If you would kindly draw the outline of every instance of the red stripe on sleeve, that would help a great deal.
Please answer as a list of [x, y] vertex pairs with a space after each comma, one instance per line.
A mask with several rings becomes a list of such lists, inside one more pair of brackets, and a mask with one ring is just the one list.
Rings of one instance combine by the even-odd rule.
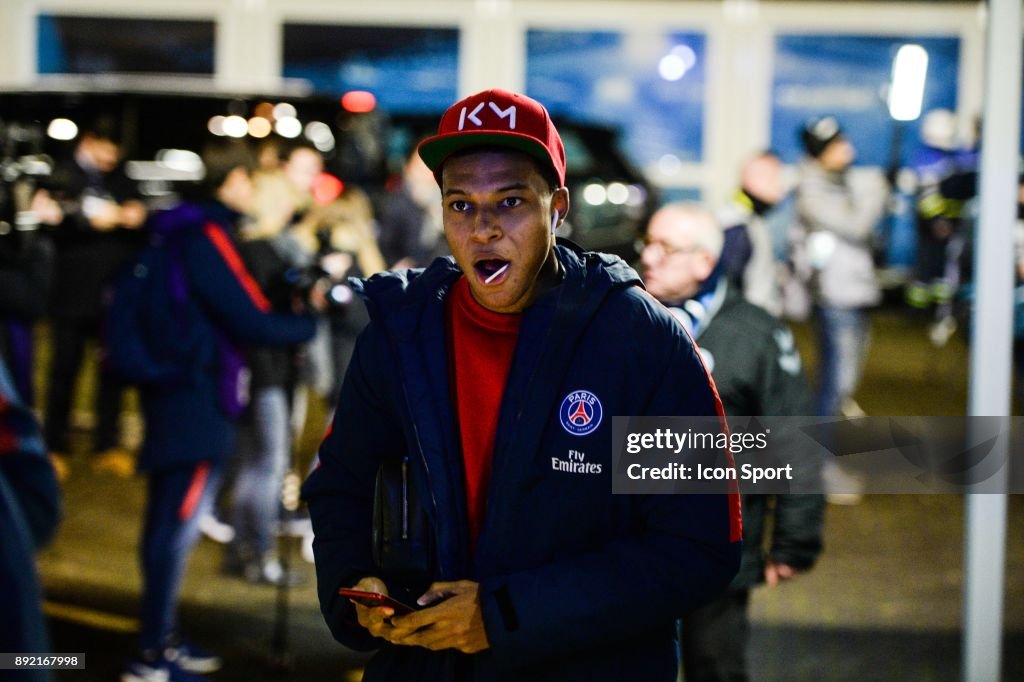
[[207, 223], [203, 231], [223, 258], [245, 291], [256, 308], [263, 312], [270, 312], [271, 306], [256, 282], [246, 268], [233, 244], [221, 228], [212, 223]]
[[179, 519], [183, 522], [187, 521], [192, 518], [201, 499], [209, 473], [210, 467], [209, 462], [201, 462], [196, 468], [192, 480], [180, 506], [178, 511]]
[[16, 451], [18, 439], [14, 429], [8, 422], [6, 416], [8, 412], [13, 412], [9, 408], [10, 404], [5, 396], [0, 395], [0, 417], [4, 417], [0, 422], [0, 455], [12, 454]]

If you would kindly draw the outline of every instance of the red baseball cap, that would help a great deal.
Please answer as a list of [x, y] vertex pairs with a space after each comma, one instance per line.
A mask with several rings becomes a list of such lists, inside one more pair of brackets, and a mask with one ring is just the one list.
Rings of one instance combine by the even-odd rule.
[[491, 89], [474, 94], [452, 105], [442, 117], [436, 135], [425, 140], [418, 147], [419, 156], [432, 171], [440, 184], [440, 170], [445, 160], [456, 151], [475, 146], [504, 146], [527, 153], [546, 164], [555, 172], [560, 186], [565, 184], [566, 161], [563, 143], [546, 109], [540, 102], [521, 94], [499, 89]]

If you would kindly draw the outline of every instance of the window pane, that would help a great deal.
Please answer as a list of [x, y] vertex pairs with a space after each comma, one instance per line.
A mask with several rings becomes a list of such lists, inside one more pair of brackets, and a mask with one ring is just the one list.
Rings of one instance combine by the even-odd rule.
[[286, 24], [284, 28], [283, 76], [306, 79], [312, 83], [315, 91], [322, 94], [336, 94], [351, 90], [366, 90], [372, 92], [383, 109], [395, 113], [440, 113], [457, 99], [458, 33], [457, 29]]
[[638, 33], [531, 30], [528, 34], [527, 92], [548, 106], [553, 116], [616, 127], [621, 130], [620, 146], [631, 162], [647, 170], [669, 154], [677, 162], [698, 162], [702, 157], [705, 39], [702, 34], [677, 32]]
[[40, 15], [38, 19], [38, 71], [42, 74], [152, 73], [212, 74], [214, 70], [214, 25], [212, 21], [178, 20]]
[[[895, 55], [900, 46], [910, 43], [922, 46], [928, 53], [927, 73], [921, 110], [923, 114], [934, 108], [956, 109], [959, 60], [959, 39], [954, 37], [889, 37], [834, 35], [789, 35], [776, 38], [775, 71], [772, 100], [772, 146], [789, 163], [799, 160], [803, 152], [798, 136], [799, 127], [810, 117], [828, 114], [835, 115], [857, 149], [857, 164], [889, 166], [896, 126], [887, 109], [886, 94]], [[900, 155], [905, 162], [920, 150], [920, 118], [906, 124], [901, 132]]]

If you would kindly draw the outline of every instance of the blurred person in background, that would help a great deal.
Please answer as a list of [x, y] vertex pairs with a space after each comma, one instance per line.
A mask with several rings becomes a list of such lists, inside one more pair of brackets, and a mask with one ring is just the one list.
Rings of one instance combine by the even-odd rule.
[[[264, 162], [259, 173], [255, 177], [255, 191], [252, 215], [256, 224], [253, 229], [258, 234], [278, 235], [286, 228], [298, 223], [310, 208], [314, 206], [314, 185], [323, 171], [323, 158], [321, 153], [311, 145], [293, 142], [283, 143], [278, 148], [279, 167], [272, 168]], [[263, 149], [268, 155], [273, 147], [267, 146]]]
[[765, 309], [777, 317], [782, 313], [778, 267], [774, 255], [772, 228], [768, 221], [769, 214], [785, 197], [781, 160], [773, 151], [762, 151], [746, 162], [741, 169], [740, 186], [730, 203], [719, 212], [718, 220], [724, 227], [724, 244], [720, 260], [725, 277], [738, 284], [746, 300]]
[[[860, 184], [854, 184], [850, 171], [856, 152], [833, 116], [825, 116], [808, 120], [799, 132], [806, 155], [801, 164], [796, 194], [796, 223], [793, 231], [798, 271], [808, 273], [818, 336], [817, 392], [815, 398], [815, 413], [820, 416], [863, 416], [864, 412], [854, 398], [867, 359], [870, 334], [869, 309], [880, 302], [881, 294], [873, 259], [873, 239], [876, 227], [886, 208], [889, 191], [884, 175], [866, 176]], [[823, 465], [822, 475], [828, 502], [836, 504], [857, 504], [862, 498], [863, 481], [829, 458]]]
[[[725, 239], [713, 216], [697, 204], [677, 203], [664, 206], [650, 218], [641, 257], [644, 281], [649, 292], [665, 305], [691, 333], [714, 380], [727, 416], [804, 416], [810, 414], [811, 400], [792, 333], [785, 325], [762, 308], [745, 300], [737, 283], [728, 277], [724, 262], [719, 259]], [[821, 495], [801, 494], [744, 495], [742, 499], [744, 548], [740, 570], [725, 594], [706, 605], [686, 611], [680, 624], [683, 666], [686, 682], [721, 682], [748, 680], [747, 651], [749, 636], [748, 606], [750, 589], [764, 582], [773, 587], [811, 568], [821, 551], [824, 501]], [[795, 468], [796, 475], [816, 483], [821, 471], [807, 466]]]
[[[103, 288], [111, 277], [144, 243], [143, 227], [147, 214], [134, 183], [126, 177], [120, 165], [123, 152], [118, 125], [110, 116], [101, 116], [84, 128], [71, 158], [59, 162], [50, 178], [33, 199], [33, 207], [41, 222], [52, 227], [56, 254], [50, 311], [52, 354], [48, 378], [45, 417], [45, 439], [61, 470], [66, 470], [65, 460], [71, 449], [69, 434], [72, 407], [87, 341], [97, 343], [103, 322]], [[95, 468], [127, 478], [134, 470], [134, 457], [121, 447], [119, 421], [125, 385], [112, 375], [101, 370], [101, 362], [96, 361], [93, 448]]]
[[414, 146], [403, 166], [400, 183], [396, 188], [386, 194], [382, 201], [380, 213], [380, 249], [390, 269], [426, 267], [435, 257], [446, 253], [441, 222], [441, 200], [439, 190], [433, 175], [417, 154]]
[[184, 311], [164, 310], [166, 316], [179, 315], [190, 322], [181, 338], [164, 340], [176, 347], [183, 362], [182, 379], [169, 385], [142, 386], [140, 393], [145, 422], [145, 437], [140, 457], [140, 468], [148, 477], [146, 508], [140, 549], [143, 578], [140, 651], [123, 672], [121, 682], [196, 680], [198, 674], [215, 671], [221, 660], [180, 637], [176, 615], [178, 596], [189, 555], [199, 534], [198, 520], [216, 495], [224, 463], [235, 450], [235, 422], [244, 404], [243, 375], [238, 364], [241, 344], [293, 345], [310, 339], [316, 329], [312, 316], [271, 312], [271, 305], [243, 264], [235, 246], [234, 233], [242, 214], [251, 208], [253, 158], [246, 148], [233, 143], [208, 148], [204, 154], [203, 201], [182, 205], [155, 218], [153, 228], [178, 255], [188, 294]]
[[[0, 651], [43, 654], [52, 650], [42, 609], [42, 596], [33, 554], [53, 537], [60, 519], [60, 491], [53, 466], [48, 459], [40, 428], [30, 408], [22, 402], [4, 363], [0, 358], [0, 548], [0, 614]], [[49, 670], [4, 670], [4, 679], [13, 682], [43, 682], [53, 679]]]
[[976, 168], [976, 154], [959, 148], [955, 115], [945, 108], [928, 111], [922, 120], [921, 137], [924, 145], [910, 164], [915, 190], [915, 220], [917, 231], [917, 264], [913, 280], [906, 288], [906, 300], [913, 308], [934, 313], [928, 335], [935, 346], [942, 347], [957, 328], [952, 307], [954, 297], [960, 284], [961, 256], [964, 246], [963, 223], [965, 201], [944, 194], [941, 188], [943, 181]]
[[888, 197], [888, 189], [881, 175], [873, 182], [862, 187], [853, 185], [849, 172], [855, 156], [855, 149], [832, 116], [809, 120], [799, 132], [806, 155], [801, 165], [796, 194], [797, 230], [801, 237], [802, 255], [809, 267], [817, 324], [820, 356], [815, 414], [824, 416], [864, 414], [853, 399], [867, 356], [870, 331], [868, 310], [880, 302], [881, 294], [874, 267], [872, 244], [876, 226], [883, 215]]
[[37, 229], [28, 231], [13, 228], [12, 224], [16, 219], [12, 210], [8, 221], [0, 199], [0, 358], [6, 363], [15, 385], [24, 403], [30, 407], [35, 405], [34, 375], [35, 363], [35, 345], [33, 324], [44, 317], [48, 308], [53, 275], [54, 250], [49, 236]]
[[355, 300], [355, 295], [345, 282], [348, 277], [369, 277], [386, 269], [386, 264], [377, 242], [372, 203], [362, 190], [338, 181], [337, 192], [322, 193], [323, 198], [291, 231], [292, 238], [301, 246], [311, 263], [330, 283], [329, 306], [325, 322], [328, 333], [318, 335], [310, 351], [315, 359], [311, 364], [315, 369], [311, 382], [317, 393], [326, 398], [331, 408], [335, 405], [340, 384], [355, 346], [355, 340], [369, 320], [364, 306]]
[[[311, 379], [325, 398], [336, 382], [332, 349], [336, 322], [339, 326], [345, 316], [332, 313], [351, 300], [352, 292], [346, 288], [349, 300], [329, 306], [327, 319], [318, 319], [318, 344], [303, 349], [273, 345], [248, 347], [245, 359], [251, 371], [251, 402], [241, 430], [228, 519], [235, 533], [226, 550], [223, 568], [226, 573], [243, 577], [252, 582], [295, 583], [298, 576], [287, 575], [274, 551], [275, 529], [281, 516], [279, 502], [285, 471], [292, 467], [293, 442], [301, 434], [292, 432], [292, 403], [301, 378]], [[241, 231], [240, 255], [276, 312], [288, 312], [311, 303], [307, 299], [318, 289], [331, 294], [350, 270], [359, 271], [356, 259], [361, 259], [377, 272], [384, 266], [373, 240], [372, 216], [365, 195], [352, 188], [342, 192], [342, 183], [332, 176], [321, 175], [310, 185], [315, 201], [296, 225], [268, 221], [249, 223]], [[313, 363], [315, 370], [304, 369], [305, 363]], [[362, 326], [353, 330], [351, 344]]]
[[[289, 262], [298, 267], [309, 264], [309, 254], [293, 236], [292, 231], [317, 204], [322, 192], [330, 192], [330, 181], [325, 181], [323, 156], [315, 147], [304, 142], [282, 142], [279, 148], [280, 169], [276, 171], [262, 172], [256, 175], [253, 216], [255, 233], [277, 235], [275, 248]], [[291, 429], [296, 436], [301, 433], [306, 420], [308, 401], [307, 389], [313, 384], [317, 368], [311, 367], [308, 358], [303, 358], [290, 401]]]

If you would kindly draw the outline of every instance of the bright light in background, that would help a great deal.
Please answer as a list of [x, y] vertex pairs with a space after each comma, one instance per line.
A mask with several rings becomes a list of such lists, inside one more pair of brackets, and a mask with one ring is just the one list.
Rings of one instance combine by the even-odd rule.
[[199, 155], [193, 151], [181, 149], [160, 149], [155, 156], [157, 163], [166, 168], [181, 171], [187, 173], [200, 173], [203, 169], [203, 164]]
[[215, 136], [225, 136], [224, 125], [225, 117], [221, 115], [217, 115], [210, 118], [208, 122], [208, 131]]
[[271, 103], [263, 101], [256, 105], [253, 112], [255, 116], [261, 117], [269, 120], [274, 117], [274, 107]]
[[313, 184], [312, 191], [314, 200], [317, 205], [323, 206], [329, 203], [341, 195], [344, 190], [344, 184], [340, 179], [333, 175], [328, 173], [321, 173], [315, 180]]
[[664, 79], [668, 81], [679, 81], [696, 63], [696, 55], [692, 48], [686, 45], [674, 46], [671, 51], [660, 59], [658, 67], [659, 75]]
[[928, 64], [928, 53], [921, 45], [908, 44], [900, 47], [893, 63], [888, 103], [890, 115], [897, 121], [912, 121], [917, 119], [921, 113], [924, 90]]
[[297, 117], [297, 112], [294, 106], [290, 104], [282, 102], [274, 106], [272, 110], [272, 115], [274, 119], [293, 118]]
[[297, 118], [290, 116], [288, 117], [279, 117], [274, 126], [274, 130], [283, 137], [288, 138], [294, 138], [299, 136], [302, 132], [302, 124]]
[[608, 185], [607, 190], [607, 199], [609, 203], [616, 205], [622, 205], [626, 203], [629, 198], [629, 190], [625, 184], [617, 182], [615, 182]]
[[269, 135], [272, 130], [272, 124], [265, 118], [260, 116], [256, 116], [248, 120], [247, 124], [248, 134], [255, 138], [263, 138]]
[[50, 138], [63, 141], [73, 140], [78, 135], [78, 127], [74, 122], [69, 119], [63, 118], [55, 118], [49, 124], [47, 130], [47, 134]]
[[607, 199], [607, 190], [603, 184], [595, 183], [591, 183], [584, 188], [583, 197], [586, 202], [591, 205], [597, 206], [605, 203]]
[[224, 117], [223, 126], [224, 134], [230, 137], [239, 138], [245, 137], [248, 132], [248, 124], [245, 118], [235, 115]]
[[334, 149], [335, 145], [335, 139], [330, 127], [325, 123], [318, 121], [312, 121], [305, 126], [304, 132], [304, 136], [313, 143], [314, 147], [320, 151], [325, 153]]
[[641, 186], [635, 185], [630, 185], [628, 188], [628, 192], [627, 205], [634, 207], [642, 206], [646, 199], [647, 193]]
[[664, 154], [658, 161], [658, 169], [664, 176], [673, 176], [680, 172], [682, 169], [683, 164], [679, 157], [673, 154]]
[[365, 91], [349, 91], [342, 96], [341, 101], [342, 108], [351, 113], [367, 113], [373, 111], [376, 106], [376, 98], [371, 92]]

